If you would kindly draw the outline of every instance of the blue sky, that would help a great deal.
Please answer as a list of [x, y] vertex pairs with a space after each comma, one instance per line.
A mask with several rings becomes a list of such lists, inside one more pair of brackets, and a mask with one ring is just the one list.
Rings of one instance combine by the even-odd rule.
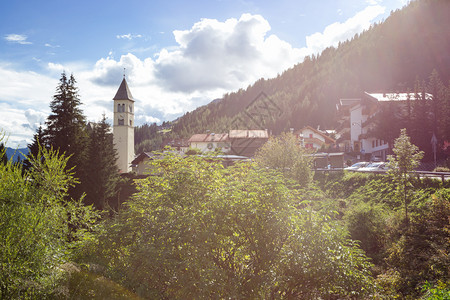
[[73, 73], [77, 81], [84, 112], [89, 121], [98, 121], [104, 112], [108, 118], [112, 118], [112, 100], [126, 68], [127, 80], [136, 102], [136, 123], [171, 120], [226, 93], [246, 87], [261, 77], [270, 78], [302, 61], [304, 56], [319, 52], [329, 46], [333, 46], [389, 16], [390, 11], [401, 8], [406, 0], [341, 0], [311, 1], [307, 0], [251, 1], [225, 0], [198, 1], [90, 0], [67, 1], [63, 0], [13, 0], [0, 2], [0, 127], [9, 137], [6, 145], [13, 147], [26, 147], [39, 124], [43, 124], [50, 111], [49, 106], [62, 71]]

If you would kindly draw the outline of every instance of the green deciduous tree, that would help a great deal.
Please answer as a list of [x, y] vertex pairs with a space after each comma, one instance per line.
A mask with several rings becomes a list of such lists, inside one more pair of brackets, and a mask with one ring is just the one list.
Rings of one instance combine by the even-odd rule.
[[6, 149], [3, 143], [0, 143], [0, 153], [1, 157], [0, 162], [1, 164], [6, 165], [8, 160], [7, 154], [6, 153]]
[[[402, 284], [399, 291], [403, 295], [412, 295], [417, 294], [417, 287], [427, 281], [435, 283], [441, 282], [446, 283], [450, 283], [450, 189], [441, 189], [428, 198], [420, 214], [411, 218], [410, 227], [406, 233], [395, 241], [388, 251], [386, 261], [391, 268], [394, 268], [399, 272]], [[446, 298], [430, 298], [433, 299], [448, 299]]]
[[371, 265], [361, 250], [346, 238], [346, 233], [333, 221], [311, 210], [307, 203], [302, 201], [298, 190], [290, 188], [283, 175], [274, 170], [259, 167], [249, 163], [236, 165], [226, 169], [213, 157], [203, 158], [194, 156], [182, 157], [167, 152], [164, 157], [151, 161], [152, 176], [137, 181], [138, 192], [116, 218], [107, 222], [99, 232], [93, 258], [86, 260], [102, 264], [110, 278], [124, 285], [142, 297], [154, 299], [169, 299], [229, 298], [238, 299], [298, 298], [309, 299], [336, 296], [367, 295], [373, 287], [369, 271]]
[[394, 155], [388, 156], [388, 166], [390, 169], [388, 172], [393, 178], [398, 187], [399, 196], [403, 201], [405, 213], [405, 220], [408, 225], [409, 221], [408, 214], [408, 207], [410, 192], [410, 178], [409, 172], [413, 171], [418, 167], [423, 156], [423, 151], [419, 151], [418, 147], [411, 143], [410, 139], [406, 132], [406, 129], [402, 129], [399, 137], [395, 140], [393, 150]]
[[[30, 169], [23, 173], [21, 167], [8, 161], [6, 165], [0, 164], [0, 299], [21, 298], [45, 298], [46, 294], [54, 292], [56, 280], [61, 273], [60, 265], [69, 260], [72, 252], [77, 247], [69, 240], [80, 240], [84, 234], [82, 228], [88, 229], [91, 220], [91, 211], [79, 201], [65, 203], [64, 199], [70, 186], [75, 182], [72, 173], [65, 171], [68, 160], [67, 156], [59, 156], [56, 151], [43, 148], [37, 156], [31, 155], [27, 157], [31, 165]], [[79, 230], [69, 229], [71, 224], [76, 225]]]
[[282, 133], [280, 136], [272, 137], [261, 147], [255, 156], [255, 161], [262, 167], [266, 167], [277, 170], [284, 174], [288, 178], [290, 178], [298, 182], [301, 186], [305, 187], [311, 182], [313, 175], [312, 169], [313, 159], [306, 150], [305, 148], [301, 147], [295, 135], [288, 133]]

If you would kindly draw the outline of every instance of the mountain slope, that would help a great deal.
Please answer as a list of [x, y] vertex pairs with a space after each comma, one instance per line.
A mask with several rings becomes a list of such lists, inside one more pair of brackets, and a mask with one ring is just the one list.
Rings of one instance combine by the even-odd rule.
[[338, 48], [327, 48], [318, 56], [308, 57], [302, 62], [275, 78], [267, 80], [261, 79], [246, 89], [225, 95], [220, 101], [215, 101], [186, 114], [177, 120], [172, 131], [173, 136], [188, 137], [192, 134], [210, 130], [218, 132], [228, 130], [236, 118], [246, 118], [244, 110], [261, 92], [265, 93], [282, 112], [266, 122], [265, 127], [276, 133], [286, 130], [291, 127], [298, 128], [306, 125], [326, 127], [333, 127], [335, 123], [335, 108], [340, 98], [358, 97], [363, 91], [404, 91], [408, 88], [412, 88], [416, 79], [425, 79], [430, 75], [433, 69], [437, 70], [443, 82], [448, 82], [450, 78], [450, 19], [450, 0], [418, 0], [410, 3], [407, 7], [396, 11], [383, 23], [373, 25], [370, 29], [348, 41], [340, 44]]
[[6, 147], [6, 154], [8, 159], [11, 159], [11, 156], [14, 162], [20, 160], [18, 159], [23, 160], [25, 159], [25, 155], [27, 155], [29, 151], [29, 149], [27, 148], [13, 149], [15, 148]]

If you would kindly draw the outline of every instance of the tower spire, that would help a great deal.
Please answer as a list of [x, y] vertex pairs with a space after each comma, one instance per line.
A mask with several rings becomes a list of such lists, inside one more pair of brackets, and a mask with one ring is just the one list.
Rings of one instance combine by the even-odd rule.
[[114, 98], [114, 109], [113, 107], [114, 114], [113, 131], [114, 143], [117, 153], [118, 158], [117, 162], [120, 172], [126, 173], [131, 171], [131, 163], [134, 158], [134, 101], [125, 78], [125, 67], [124, 70], [124, 77]]

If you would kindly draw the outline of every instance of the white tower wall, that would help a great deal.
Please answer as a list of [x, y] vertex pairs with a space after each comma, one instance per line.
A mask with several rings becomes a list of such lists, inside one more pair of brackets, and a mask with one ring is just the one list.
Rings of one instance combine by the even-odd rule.
[[125, 79], [124, 78], [114, 99], [114, 114], [113, 129], [114, 143], [118, 156], [117, 164], [120, 172], [127, 173], [131, 171], [131, 163], [135, 156], [134, 151], [134, 101]]

